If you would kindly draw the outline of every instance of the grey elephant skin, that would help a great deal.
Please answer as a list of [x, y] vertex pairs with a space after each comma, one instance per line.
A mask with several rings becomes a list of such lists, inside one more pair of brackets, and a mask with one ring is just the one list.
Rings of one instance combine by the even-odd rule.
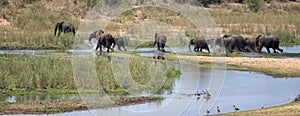
[[245, 48], [247, 52], [256, 52], [256, 38], [245, 37], [244, 39], [245, 43], [244, 41], [245, 45]]
[[100, 48], [100, 52], [102, 52], [102, 46], [107, 48], [107, 53], [109, 53], [109, 50], [115, 51], [110, 47], [114, 44], [115, 44], [115, 41], [112, 35], [110, 34], [103, 34], [100, 36], [101, 35], [97, 36], [98, 41], [97, 45], [96, 50], [99, 48]]
[[256, 39], [256, 43], [258, 52], [262, 52], [261, 51], [264, 46], [266, 48], [268, 53], [270, 53], [270, 50], [268, 49], [272, 48], [275, 54], [276, 52], [277, 54], [276, 50], [278, 50], [282, 53], [283, 51], [284, 50], [279, 48], [280, 41], [278, 37], [274, 36], [270, 35], [272, 36], [269, 36], [261, 34], [257, 36]]
[[123, 48], [125, 52], [126, 50], [125, 45], [125, 41], [123, 37], [118, 37], [113, 39], [115, 39], [115, 42], [116, 44], [115, 43], [113, 47], [114, 49], [115, 45], [117, 45], [119, 51], [122, 51], [121, 47], [122, 48]]
[[97, 36], [100, 36], [105, 33], [104, 32], [102, 29], [98, 29], [100, 30], [97, 30], [93, 32], [89, 35], [89, 39], [88, 39], [90, 43], [91, 44], [92, 44], [91, 41], [93, 38], [97, 38]]
[[61, 31], [62, 32], [67, 33], [72, 32], [74, 36], [75, 34], [75, 27], [70, 23], [60, 22], [56, 24], [54, 33], [55, 37], [58, 29], [58, 35], [56, 36], [60, 36]]
[[155, 33], [155, 40], [153, 46], [154, 47], [157, 43], [157, 50], [163, 50], [161, 51], [165, 52], [164, 48], [167, 41], [167, 37], [163, 34], [161, 34]]
[[225, 47], [227, 50], [228, 51], [232, 53], [234, 49], [238, 50], [239, 52], [243, 52], [247, 51], [245, 49], [245, 45], [244, 38], [240, 35], [231, 35], [225, 34], [223, 37], [217, 38], [216, 44], [220, 46], [223, 44], [221, 44], [223, 40]]
[[206, 49], [208, 52], [209, 54], [210, 52], [210, 51], [207, 43], [205, 39], [197, 38], [193, 38], [195, 39], [191, 39], [189, 43], [189, 46], [188, 47], [191, 52], [191, 45], [194, 45], [194, 51], [196, 52], [200, 52], [198, 51], [202, 52], [202, 49]]

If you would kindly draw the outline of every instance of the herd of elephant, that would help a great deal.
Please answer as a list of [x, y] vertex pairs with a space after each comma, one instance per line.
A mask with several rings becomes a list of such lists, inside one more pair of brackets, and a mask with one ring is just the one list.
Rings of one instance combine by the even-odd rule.
[[270, 53], [270, 48], [272, 48], [275, 54], [276, 53], [278, 52], [276, 50], [280, 51], [282, 54], [283, 50], [284, 49], [280, 49], [279, 46], [280, 41], [278, 37], [270, 35], [271, 36], [260, 34], [254, 38], [244, 37], [240, 35], [231, 35], [225, 34], [225, 35], [216, 39], [212, 39], [208, 40], [197, 38], [191, 39], [189, 43], [189, 48], [191, 52], [190, 46], [193, 45], [194, 45], [194, 51], [197, 52], [199, 51], [202, 52], [202, 49], [206, 49], [209, 53], [210, 51], [208, 46], [214, 42], [216, 46], [221, 46], [223, 42], [223, 44], [228, 52], [232, 52], [235, 50], [237, 50], [239, 52], [261, 52], [262, 48], [264, 47], [266, 48], [268, 53]]
[[[89, 40], [90, 44], [92, 44], [91, 41], [95, 37], [98, 41], [96, 48], [96, 51], [99, 47], [100, 48], [100, 52], [102, 52], [102, 47], [103, 47], [107, 48], [107, 52], [109, 52], [109, 50], [114, 51], [115, 44], [116, 46], [117, 44], [119, 52], [123, 50], [120, 48], [123, 48], [125, 52], [126, 51], [124, 38], [120, 37], [114, 38], [111, 34], [107, 33], [103, 33], [105, 32], [101, 29], [100, 29], [93, 32], [89, 35]], [[58, 35], [59, 37], [61, 32], [67, 33], [72, 32], [74, 36], [75, 34], [75, 28], [71, 23], [59, 22], [58, 22], [55, 27], [54, 34], [56, 37], [56, 33], [58, 30]], [[154, 47], [157, 43], [158, 50], [166, 51], [164, 49], [167, 39], [165, 35], [155, 33], [155, 41], [153, 45]]]
[[[215, 43], [215, 45], [220, 46], [224, 45], [226, 49], [228, 52], [232, 52], [236, 50], [240, 52], [261, 52], [262, 48], [264, 47], [266, 48], [268, 53], [270, 53], [270, 48], [272, 48], [275, 54], [276, 53], [277, 53], [276, 49], [282, 53], [284, 49], [280, 49], [279, 46], [280, 41], [278, 37], [274, 36], [271, 36], [260, 34], [254, 38], [242, 37], [244, 36], [238, 35], [230, 35], [226, 34], [221, 37], [219, 37], [216, 39], [211, 39], [207, 40], [200, 38], [194, 38], [189, 41], [189, 50], [191, 51], [190, 45], [194, 45], [194, 51], [197, 52], [202, 52], [202, 49], [206, 49], [210, 54], [209, 46], [213, 43]], [[107, 48], [107, 52], [109, 52], [109, 50], [114, 51], [114, 48], [116, 44], [121, 52], [121, 46], [126, 51], [124, 38], [120, 37], [114, 38], [111, 34], [107, 33], [104, 33], [104, 31], [100, 29], [91, 33], [89, 37], [89, 42], [91, 43], [92, 38], [96, 38], [98, 41], [96, 49], [96, 51], [99, 47], [101, 52], [102, 52], [102, 46], [106, 48]], [[71, 32], [75, 35], [75, 29], [73, 25], [69, 23], [61, 22], [60, 22], [56, 24], [54, 34], [56, 35], [57, 29], [58, 31], [58, 35], [59, 37], [61, 32], [62, 32], [66, 33]], [[157, 49], [162, 51], [165, 52], [164, 48], [167, 41], [167, 39], [166, 35], [162, 34], [155, 33], [155, 38], [153, 46], [157, 45]]]

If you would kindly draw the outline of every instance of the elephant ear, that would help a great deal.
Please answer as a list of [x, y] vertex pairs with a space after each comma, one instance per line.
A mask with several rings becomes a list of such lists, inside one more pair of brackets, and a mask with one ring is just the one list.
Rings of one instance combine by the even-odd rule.
[[59, 29], [62, 30], [62, 27], [65, 22], [60, 22], [59, 25]]

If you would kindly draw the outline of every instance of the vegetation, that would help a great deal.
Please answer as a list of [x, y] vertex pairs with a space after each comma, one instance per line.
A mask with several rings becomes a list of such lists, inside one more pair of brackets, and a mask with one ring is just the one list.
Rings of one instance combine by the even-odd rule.
[[[26, 55], [18, 56], [20, 55], [0, 55], [0, 82], [1, 94], [20, 94], [33, 93], [39, 94], [43, 92], [50, 92], [46, 90], [49, 90], [57, 89], [57, 91], [62, 90], [61, 92], [64, 93], [69, 92], [74, 93], [76, 86], [74, 82], [72, 66], [71, 59], [65, 58], [51, 58], [33, 57]], [[96, 60], [96, 68], [99, 81], [105, 91], [109, 93], [126, 93], [126, 89], [143, 89], [135, 86], [124, 85], [133, 83], [128, 82], [121, 86], [120, 83], [117, 83], [113, 74], [111, 64], [109, 60], [104, 57]], [[130, 73], [135, 82], [142, 85], [146, 88], [152, 88], [156, 85], [153, 83], [149, 83], [153, 75], [146, 73], [139, 73], [142, 72], [150, 72], [148, 68], [152, 63], [151, 61], [147, 61], [140, 59], [130, 60], [129, 65], [130, 69]], [[172, 64], [166, 62], [162, 62], [162, 68], [166, 69], [164, 73], [160, 73], [162, 77], [156, 77], [154, 78], [165, 80], [165, 84], [161, 85], [161, 87], [166, 89], [171, 87], [173, 80], [172, 78], [180, 75], [180, 72], [174, 68]], [[120, 65], [119, 68], [122, 69], [126, 69], [126, 65]], [[88, 84], [85, 85], [87, 89], [88, 88]], [[125, 87], [132, 87], [130, 88], [123, 88]], [[126, 76], [125, 78], [131, 78]]]
[[[62, 21], [69, 22], [75, 25], [76, 29], [79, 27], [81, 19], [85, 16], [86, 12], [101, 0], [77, 0], [77, 4], [67, 1], [60, 1], [59, 3], [48, 1], [32, 0], [32, 3], [27, 2], [30, 0], [21, 1], [11, 0], [14, 2], [9, 2], [5, 0], [0, 3], [3, 8], [0, 12], [0, 18], [8, 22], [10, 24], [4, 26], [0, 26], [1, 33], [0, 46], [27, 46], [45, 48], [59, 48], [68, 49], [72, 47], [74, 37], [69, 34], [64, 34], [60, 37], [54, 37], [53, 33], [54, 25], [58, 22]], [[256, 13], [248, 10], [247, 4], [250, 6], [259, 6], [259, 4], [267, 4], [264, 2], [258, 2], [261, 0], [214, 0], [204, 1], [201, 2], [213, 2], [208, 4], [209, 5], [217, 3], [217, 4], [230, 10], [221, 9], [212, 5], [209, 11], [216, 22], [221, 29], [222, 33], [227, 33], [240, 34], [253, 37], [261, 33], [276, 35], [280, 37], [282, 45], [291, 45], [300, 44], [299, 34], [300, 26], [299, 15], [300, 7], [299, 3], [289, 2], [287, 3], [271, 2], [269, 6], [261, 6], [262, 8]], [[160, 22], [171, 25], [184, 36], [181, 41], [186, 41], [191, 37], [202, 35], [196, 30], [194, 25], [189, 22], [186, 18], [175, 12], [164, 9], [152, 7], [145, 7], [143, 8], [136, 8], [123, 13], [113, 20], [105, 30], [116, 36], [122, 32], [126, 32], [129, 28], [146, 20], [150, 20]], [[243, 3], [235, 6], [229, 4], [230, 2]], [[119, 2], [111, 1], [107, 1], [107, 4], [116, 4]], [[185, 0], [176, 0], [180, 3], [185, 3]], [[129, 41], [136, 41], [130, 38]], [[66, 6], [68, 7], [60, 7], [60, 5]], [[138, 37], [135, 39], [144, 39]]]

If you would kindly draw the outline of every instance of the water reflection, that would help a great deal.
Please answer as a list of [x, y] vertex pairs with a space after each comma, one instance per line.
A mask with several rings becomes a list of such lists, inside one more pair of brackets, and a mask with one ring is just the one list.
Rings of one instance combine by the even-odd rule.
[[77, 94], [62, 94], [64, 95], [58, 94], [53, 95], [47, 94], [42, 94], [40, 95], [24, 95], [14, 96], [0, 97], [0, 102], [8, 102], [12, 103], [17, 102], [19, 103], [32, 102], [43, 100], [69, 100], [79, 98], [81, 97]]

